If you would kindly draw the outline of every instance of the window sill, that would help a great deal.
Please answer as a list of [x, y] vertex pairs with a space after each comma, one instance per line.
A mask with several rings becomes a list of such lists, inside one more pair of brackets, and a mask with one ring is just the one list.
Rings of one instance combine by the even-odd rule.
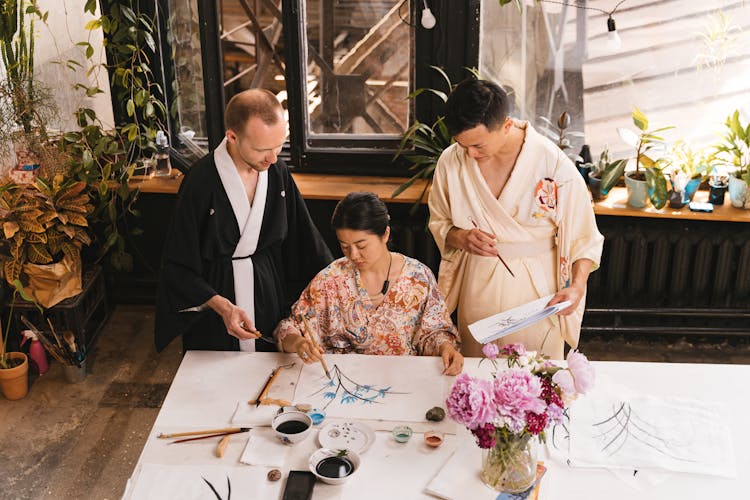
[[[406, 181], [407, 178], [334, 175], [303, 173], [293, 173], [293, 177], [304, 198], [311, 200], [327, 200], [338, 201], [351, 191], [372, 191], [387, 203], [413, 203], [420, 197], [426, 181], [417, 181], [397, 197], [392, 197], [393, 191]], [[713, 213], [693, 212], [686, 206], [680, 209], [672, 209], [667, 206], [658, 211], [652, 207], [638, 209], [627, 206], [627, 195], [625, 187], [614, 187], [606, 200], [594, 204], [594, 214], [605, 216], [615, 216], [734, 222], [750, 222], [750, 211], [732, 207], [727, 193], [724, 205], [715, 206]], [[130, 186], [144, 193], [177, 194], [183, 176], [178, 176], [173, 178], [153, 178], [131, 181]], [[695, 196], [695, 201], [703, 202], [707, 201], [708, 191], [698, 191]]]

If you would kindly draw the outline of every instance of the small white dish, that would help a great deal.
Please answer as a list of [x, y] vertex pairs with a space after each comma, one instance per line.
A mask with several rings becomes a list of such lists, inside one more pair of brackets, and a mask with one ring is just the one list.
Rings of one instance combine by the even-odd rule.
[[309, 468], [312, 473], [323, 482], [334, 485], [338, 485], [342, 484], [355, 474], [360, 467], [361, 461], [359, 454], [352, 451], [346, 451], [343, 457], [348, 460], [352, 468], [349, 473], [342, 477], [328, 477], [318, 472], [318, 465], [324, 460], [334, 457], [342, 457], [342, 451], [329, 449], [325, 448], [321, 448], [314, 452], [309, 459]]
[[361, 454], [367, 451], [374, 442], [376, 437], [373, 429], [364, 423], [353, 421], [333, 423], [327, 424], [320, 429], [318, 436], [318, 440], [321, 447], [336, 450], [349, 450]]

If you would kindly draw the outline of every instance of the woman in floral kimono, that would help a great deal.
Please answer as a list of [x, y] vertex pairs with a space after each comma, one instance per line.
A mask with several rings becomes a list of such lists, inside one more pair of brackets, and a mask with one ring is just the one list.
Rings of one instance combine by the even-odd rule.
[[[304, 362], [317, 362], [323, 352], [392, 355], [441, 355], [447, 376], [461, 373], [463, 358], [459, 351], [460, 341], [432, 272], [419, 261], [388, 250], [387, 244], [390, 233], [389, 218], [385, 204], [372, 193], [350, 193], [335, 207], [331, 222], [344, 255], [317, 274], [292, 307], [291, 316], [280, 323], [275, 332], [281, 351], [297, 353]], [[320, 348], [316, 348], [311, 339], [301, 336], [306, 321], [319, 340]]]

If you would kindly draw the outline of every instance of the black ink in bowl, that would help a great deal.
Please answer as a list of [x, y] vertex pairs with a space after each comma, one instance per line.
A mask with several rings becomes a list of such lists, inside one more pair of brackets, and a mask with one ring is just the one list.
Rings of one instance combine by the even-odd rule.
[[276, 428], [277, 431], [284, 434], [297, 434], [303, 432], [307, 430], [309, 426], [306, 422], [304, 422], [297, 420], [289, 420], [279, 424]]
[[324, 477], [333, 478], [343, 478], [353, 473], [354, 467], [353, 463], [345, 457], [332, 456], [323, 459], [317, 464], [316, 469], [317, 473]]

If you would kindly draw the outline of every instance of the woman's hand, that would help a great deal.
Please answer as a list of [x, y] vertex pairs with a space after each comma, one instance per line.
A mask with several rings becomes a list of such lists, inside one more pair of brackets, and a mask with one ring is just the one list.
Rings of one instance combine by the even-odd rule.
[[323, 351], [321, 347], [316, 346], [312, 341], [297, 334], [290, 334], [283, 338], [282, 347], [283, 352], [296, 352], [300, 359], [307, 364], [319, 362], [322, 358]]
[[440, 348], [440, 354], [442, 358], [444, 366], [443, 375], [450, 375], [454, 376], [460, 374], [462, 370], [464, 362], [464, 358], [455, 348], [451, 342], [445, 341]]

